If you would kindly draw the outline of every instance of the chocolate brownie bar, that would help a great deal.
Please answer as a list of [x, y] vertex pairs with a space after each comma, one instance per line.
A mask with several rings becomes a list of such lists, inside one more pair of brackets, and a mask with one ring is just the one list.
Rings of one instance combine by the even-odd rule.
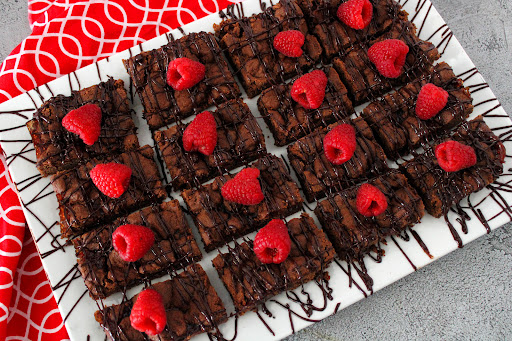
[[[139, 147], [138, 140], [136, 134], [136, 128], [132, 119], [132, 114], [123, 81], [111, 79], [105, 82], [77, 91], [72, 91], [70, 96], [59, 95], [51, 98], [42, 104], [35, 114], [33, 119], [27, 122], [27, 126], [31, 135], [36, 153], [37, 162], [36, 166], [43, 176], [47, 176], [63, 170], [71, 169], [92, 158], [100, 158], [113, 154], [119, 154]], [[98, 140], [91, 146], [85, 144], [78, 135], [70, 132], [63, 127], [61, 121], [69, 112], [82, 106], [90, 103], [98, 105], [101, 109], [102, 114], [101, 131]]]
[[[280, 2], [259, 14], [248, 17], [237, 18], [230, 10], [231, 19], [224, 20], [218, 25], [214, 25], [215, 32], [220, 41], [220, 45], [224, 49], [240, 80], [249, 97], [252, 98], [271, 85], [279, 84], [314, 65], [321, 57], [322, 49], [316, 38], [308, 32], [306, 21], [299, 6], [291, 0], [281, 0]], [[300, 30], [305, 36], [305, 42], [303, 46], [303, 55], [298, 58], [285, 56], [274, 49], [273, 44], [274, 37], [280, 32], [287, 30]]]
[[[381, 95], [390, 90], [395, 86], [399, 86], [416, 79], [427, 73], [431, 72], [433, 63], [440, 57], [438, 50], [432, 43], [420, 40], [416, 35], [416, 27], [411, 23], [407, 21], [405, 22], [397, 22], [391, 29], [391, 30], [378, 38], [368, 43], [361, 43], [353, 46], [338, 57], [334, 58], [333, 64], [343, 82], [347, 87], [354, 105], [360, 104], [373, 99]], [[367, 53], [368, 49], [376, 43], [389, 39], [398, 39], [403, 41], [409, 48], [402, 74], [397, 78], [387, 78], [381, 75], [375, 66], [369, 59]]]
[[[140, 149], [114, 156], [101, 161], [94, 159], [77, 168], [57, 173], [51, 177], [51, 182], [59, 204], [59, 211], [62, 236], [68, 238], [86, 232], [96, 225], [110, 222], [118, 216], [129, 213], [153, 203], [161, 202], [166, 196], [154, 158], [154, 150], [149, 146], [144, 146]], [[97, 163], [115, 162], [124, 164], [133, 169], [129, 187], [119, 198], [110, 198], [99, 191], [90, 178], [89, 173]]]
[[313, 30], [317, 24], [331, 22], [337, 17], [337, 10], [339, 6], [344, 0], [295, 0], [301, 9], [306, 19], [307, 23], [311, 30]]
[[[387, 155], [395, 159], [418, 148], [421, 144], [437, 135], [450, 129], [459, 124], [471, 114], [473, 110], [472, 99], [468, 89], [464, 88], [462, 80], [458, 79], [449, 65], [443, 62], [436, 65], [432, 71], [419, 79], [408, 84], [394, 92], [386, 95], [382, 98], [371, 103], [363, 110], [362, 116], [368, 123], [374, 132], [376, 138], [381, 144], [385, 150]], [[421, 120], [415, 113], [417, 97], [423, 85], [431, 83], [446, 90], [449, 95], [447, 104], [441, 112], [429, 120]]]
[[359, 186], [344, 190], [318, 203], [315, 212], [338, 254], [342, 259], [351, 260], [360, 260], [362, 256], [377, 247], [378, 243], [391, 235], [398, 235], [407, 228], [412, 226], [420, 221], [424, 214], [424, 204], [416, 191], [409, 185], [405, 176], [395, 169], [368, 182], [380, 189], [385, 195], [389, 206], [384, 213], [375, 217], [366, 217], [359, 213], [356, 206], [356, 199]]
[[216, 176], [224, 173], [232, 169], [245, 164], [261, 156], [266, 154], [265, 140], [262, 131], [248, 107], [242, 100], [232, 100], [219, 106], [217, 110], [212, 113], [216, 121], [218, 138], [216, 147], [212, 155], [206, 156], [198, 152], [188, 152], [183, 149], [182, 135], [187, 125], [176, 125], [164, 131], [155, 131], [155, 139], [171, 176], [171, 182], [174, 189], [181, 189], [199, 184]]
[[448, 213], [451, 207], [473, 192], [477, 192], [496, 180], [503, 173], [503, 162], [505, 155], [504, 145], [485, 123], [481, 115], [471, 121], [464, 121], [452, 135], [438, 141], [434, 145], [438, 144], [447, 140], [454, 140], [474, 148], [477, 158], [477, 165], [455, 172], [446, 172], [438, 165], [433, 148], [429, 148], [426, 152], [401, 165], [400, 169], [406, 174], [410, 182], [418, 191], [422, 197], [428, 212], [435, 217], [440, 217]]
[[[375, 140], [371, 130], [362, 118], [357, 118], [353, 120], [345, 119], [326, 128], [320, 128], [311, 134], [288, 146], [287, 150], [290, 163], [297, 175], [308, 202], [312, 202], [323, 197], [327, 194], [336, 192], [349, 187], [373, 177], [387, 170], [386, 156], [380, 146]], [[334, 165], [327, 159], [324, 153], [323, 141], [326, 134], [336, 126], [342, 123], [350, 124], [355, 128], [357, 147], [351, 159], [341, 165]]]
[[[150, 287], [160, 293], [162, 297], [167, 317], [167, 325], [162, 333], [150, 338], [154, 340], [169, 341], [183, 341], [188, 340], [193, 336], [205, 332], [210, 332], [214, 333], [217, 329], [218, 325], [227, 321], [227, 316], [224, 305], [210, 282], [206, 273], [198, 263], [186, 268], [183, 272], [169, 280], [155, 284]], [[105, 307], [95, 313], [95, 317], [104, 329], [107, 337], [113, 341], [139, 341], [148, 340], [148, 335], [138, 331], [131, 326], [130, 317], [131, 310], [138, 296], [136, 296], [129, 300], [125, 300], [122, 304]]]
[[[393, 0], [370, 0], [373, 6], [373, 15], [370, 23], [365, 29], [354, 29], [348, 26], [338, 19], [336, 12], [337, 8], [328, 12], [332, 15], [321, 18], [317, 18], [318, 24], [314, 27], [313, 31], [324, 50], [325, 56], [329, 60], [337, 55], [341, 54], [355, 46], [359, 46], [362, 44], [366, 44], [371, 40], [388, 31], [398, 23], [407, 21], [407, 14], [398, 3]], [[323, 2], [326, 0], [302, 0], [298, 3], [310, 3]]]
[[282, 146], [297, 140], [299, 138], [309, 134], [319, 127], [324, 127], [341, 119], [348, 117], [354, 113], [351, 101], [349, 100], [345, 86], [341, 81], [336, 71], [331, 66], [324, 69], [328, 79], [324, 101], [318, 109], [306, 109], [292, 99], [290, 91], [293, 83], [287, 84], [276, 85], [264, 91], [258, 100], [258, 108], [265, 121], [273, 134], [277, 146]]
[[[123, 62], [131, 78], [144, 107], [144, 115], [151, 129], [157, 129], [165, 125], [199, 112], [212, 105], [218, 105], [230, 99], [239, 97], [240, 91], [230, 71], [214, 36], [209, 33], [202, 32], [198, 33], [192, 33], [177, 40], [170, 37], [170, 42], [159, 49], [143, 52]], [[182, 56], [200, 62], [206, 66], [206, 74], [204, 79], [188, 90], [176, 91], [166, 83], [166, 78], [169, 62]]]
[[210, 251], [225, 244], [230, 241], [264, 226], [269, 221], [274, 218], [283, 218], [302, 209], [303, 200], [300, 195], [298, 187], [291, 177], [284, 162], [281, 158], [271, 155], [267, 155], [255, 162], [250, 166], [260, 170], [259, 179], [264, 196], [264, 200], [257, 205], [245, 206], [225, 200], [221, 194], [221, 189], [225, 182], [230, 179], [231, 175], [220, 176], [214, 179], [213, 183], [207, 184], [195, 189], [189, 189], [182, 192], [182, 196], [191, 214], [203, 240], [206, 251]]
[[284, 291], [292, 290], [314, 279], [321, 279], [325, 274], [327, 268], [334, 257], [334, 249], [323, 231], [317, 227], [311, 217], [304, 213], [300, 217], [290, 220], [287, 225], [291, 241], [291, 250], [286, 260], [280, 264], [264, 264], [258, 259], [253, 250], [252, 240], [248, 240], [240, 244], [236, 243], [234, 247], [229, 247], [227, 253], [219, 253], [212, 262], [233, 300], [237, 314], [243, 314], [248, 311], [255, 310], [268, 299]]
[[[148, 207], [121, 218], [116, 219], [113, 223], [101, 226], [72, 240], [78, 260], [78, 267], [93, 299], [103, 298], [147, 280], [162, 275], [165, 271], [182, 268], [201, 259], [202, 256], [179, 204], [176, 199], [162, 204]], [[112, 234], [120, 225], [130, 224], [146, 226], [154, 232], [155, 242], [151, 249], [138, 261], [131, 263], [123, 260], [112, 246]]]

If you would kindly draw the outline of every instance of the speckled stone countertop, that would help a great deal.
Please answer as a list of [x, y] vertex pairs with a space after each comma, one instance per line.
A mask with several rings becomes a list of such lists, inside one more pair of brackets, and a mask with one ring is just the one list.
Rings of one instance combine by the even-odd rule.
[[[422, 269], [367, 298], [308, 328], [287, 339], [287, 341], [376, 340], [512, 340], [512, 225], [509, 224]], [[512, 114], [512, 12], [512, 0], [431, 0], [488, 82], [507, 112]], [[4, 59], [8, 54], [30, 31], [27, 19], [27, 0], [0, 0], [2, 11], [0, 18], [0, 59]]]

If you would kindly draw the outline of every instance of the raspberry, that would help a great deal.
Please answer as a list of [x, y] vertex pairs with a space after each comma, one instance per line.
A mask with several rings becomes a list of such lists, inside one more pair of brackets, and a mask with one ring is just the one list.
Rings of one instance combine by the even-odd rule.
[[282, 263], [289, 255], [291, 248], [291, 242], [287, 227], [283, 221], [278, 219], [273, 219], [256, 234], [253, 245], [253, 250], [260, 261], [265, 264], [273, 263], [276, 264]]
[[427, 120], [435, 116], [446, 106], [448, 99], [448, 92], [442, 88], [438, 87], [431, 83], [429, 83], [424, 85], [421, 89], [417, 99], [415, 111], [418, 117], [423, 120]]
[[351, 159], [356, 149], [356, 138], [355, 129], [349, 124], [340, 124], [327, 133], [323, 140], [324, 152], [325, 155], [330, 162], [336, 165], [340, 165]]
[[84, 143], [90, 146], [94, 144], [98, 139], [100, 134], [102, 114], [100, 107], [95, 104], [87, 104], [69, 112], [62, 120], [62, 126], [69, 131], [78, 135], [82, 139]]
[[291, 90], [291, 97], [306, 109], [315, 109], [319, 108], [323, 101], [325, 96], [325, 91], [328, 80], [324, 72], [320, 70], [315, 70], [298, 78], [293, 84]]
[[273, 43], [274, 48], [279, 52], [289, 57], [299, 57], [303, 54], [302, 47], [305, 41], [305, 36], [301, 31], [295, 30], [290, 30], [286, 31], [280, 32], [275, 36]]
[[409, 48], [403, 41], [395, 39], [388, 39], [374, 44], [368, 51], [368, 56], [371, 62], [374, 64], [381, 75], [388, 78], [396, 78], [400, 76], [404, 65]]
[[227, 200], [244, 205], [255, 205], [260, 203], [264, 198], [258, 178], [260, 174], [259, 170], [255, 168], [246, 168], [239, 172], [235, 177], [228, 181], [222, 186], [221, 191], [222, 196]]
[[355, 29], [363, 29], [367, 27], [370, 23], [372, 19], [373, 13], [373, 6], [369, 0], [350, 0], [341, 4], [337, 11], [337, 15], [340, 20], [348, 26]]
[[96, 186], [102, 193], [111, 198], [119, 198], [125, 191], [128, 188], [132, 172], [131, 168], [123, 164], [120, 164], [113, 162], [105, 164], [97, 164], [90, 172], [91, 179]]
[[178, 58], [170, 62], [167, 73], [167, 84], [171, 86], [174, 90], [180, 91], [188, 89], [192, 87], [201, 81], [205, 76], [205, 67], [202, 63], [192, 60], [188, 58]]
[[138, 296], [131, 310], [130, 317], [131, 326], [138, 331], [143, 332], [149, 335], [156, 335], [162, 333], [167, 323], [167, 317], [162, 297], [155, 289], [144, 289]]
[[206, 111], [197, 115], [195, 119], [188, 125], [183, 134], [183, 146], [186, 151], [197, 151], [205, 155], [211, 155], [216, 147], [217, 141], [217, 129], [214, 116], [210, 112]]
[[119, 254], [122, 259], [128, 262], [134, 262], [142, 258], [151, 247], [153, 245], [155, 237], [153, 231], [145, 226], [127, 224], [118, 227], [112, 234], [113, 247]]
[[438, 145], [435, 149], [435, 155], [437, 159], [438, 163], [441, 168], [447, 172], [453, 172], [461, 170], [472, 166], [476, 164], [477, 160], [476, 154], [474, 149], [470, 146], [465, 145], [460, 143], [456, 141], [448, 141]]
[[356, 205], [358, 212], [367, 217], [377, 216], [385, 212], [388, 205], [386, 197], [378, 188], [372, 185], [366, 183], [360, 186], [357, 193], [356, 201]]

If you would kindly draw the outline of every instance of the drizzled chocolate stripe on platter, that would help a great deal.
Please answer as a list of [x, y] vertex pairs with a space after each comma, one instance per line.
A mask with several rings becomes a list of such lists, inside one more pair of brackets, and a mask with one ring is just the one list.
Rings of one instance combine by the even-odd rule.
[[[468, 240], [461, 231], [461, 238], [465, 241], [475, 238], [475, 234], [480, 234], [478, 226], [482, 226], [482, 231], [489, 230], [511, 219], [510, 199], [512, 170], [506, 169], [504, 174], [494, 183], [477, 193], [471, 195], [454, 209], [447, 213], [448, 219], [457, 231], [461, 230], [460, 222], [463, 221], [468, 229]], [[25, 185], [21, 193], [24, 198], [25, 212], [45, 257], [45, 262], [57, 262], [62, 252], [69, 251], [65, 259], [72, 258], [73, 249], [69, 247], [59, 247], [60, 239], [52, 237], [60, 234], [56, 221], [48, 223], [39, 207], [40, 203], [53, 197], [53, 192], [47, 187], [48, 180], [40, 177], [36, 172], [25, 179], [20, 179], [20, 173], [13, 172], [16, 181], [21, 180]], [[477, 70], [472, 68], [464, 68], [459, 65], [454, 67], [474, 95], [478, 98], [475, 104], [475, 112], [484, 113], [485, 120], [496, 134], [508, 145], [512, 130], [499, 103], [488, 90], [488, 85], [481, 79]], [[68, 274], [61, 279], [54, 274], [50, 274], [63, 315], [68, 323], [74, 323], [75, 320], [86, 323], [82, 307], [90, 307], [90, 301], [75, 263], [70, 268]], [[310, 317], [300, 309], [294, 309], [293, 294], [272, 301], [267, 305], [270, 309], [277, 308], [272, 312], [275, 317], [285, 314], [290, 316], [290, 327], [295, 331], [304, 327], [304, 322], [312, 322], [320, 320], [317, 316], [324, 317], [326, 312], [335, 312], [346, 306], [346, 300], [337, 296], [337, 287], [331, 283], [333, 289], [332, 296], [323, 300], [315, 298], [311, 304], [321, 308], [325, 302], [328, 307], [318, 314], [314, 313]], [[16, 129], [13, 124], [13, 129], [0, 132], [4, 149], [13, 170], [21, 165], [27, 168], [35, 163], [35, 153], [25, 128]], [[452, 35], [448, 28], [444, 25], [438, 29], [429, 24], [429, 19], [435, 11], [428, 1], [421, 0], [418, 4], [419, 13], [408, 9], [414, 19], [416, 26], [420, 28], [417, 33], [424, 39], [435, 31], [432, 39], [441, 52], [445, 49], [447, 57], [451, 55], [455, 40], [451, 39]], [[19, 128], [27, 121], [20, 116], [31, 116], [30, 109], [18, 112], [10, 107], [0, 113], [0, 117], [8, 117]], [[41, 93], [46, 99], [50, 90], [42, 86], [39, 93], [34, 92], [24, 95], [26, 102], [22, 107], [37, 106], [41, 101]], [[259, 330], [269, 327], [268, 338], [285, 328], [287, 325], [272, 326], [274, 318], [267, 318], [262, 314], [262, 323], [257, 325]], [[416, 230], [425, 243], [435, 256], [439, 251], [420, 224]], [[100, 76], [105, 77], [109, 72], [110, 63], [116, 62], [116, 57], [98, 64], [97, 69], [102, 71]], [[93, 339], [104, 338], [97, 333], [95, 324], [88, 324]], [[358, 277], [349, 272], [350, 283], [356, 287], [361, 283]], [[75, 85], [86, 83], [76, 75], [70, 75], [69, 80]], [[395, 252], [394, 243], [381, 247], [386, 253]], [[406, 250], [408, 256], [418, 267], [424, 264], [416, 264], [415, 255]], [[401, 1], [410, 8], [412, 0]], [[345, 268], [351, 265], [341, 261], [337, 261]], [[315, 283], [305, 286], [307, 293]], [[329, 272], [340, 272], [337, 268], [330, 268]], [[302, 300], [307, 301], [309, 297], [305, 293]], [[237, 5], [233, 11], [237, 11], [243, 5]], [[9, 134], [21, 132], [20, 137]], [[234, 321], [236, 333], [238, 319]], [[396, 238], [401, 245], [403, 239]], [[103, 304], [104, 300], [99, 300], [98, 305]], [[61, 84], [59, 91], [66, 86]], [[510, 163], [510, 156], [505, 159]], [[92, 72], [96, 78], [97, 72]], [[54, 87], [54, 94], [58, 93]], [[68, 266], [69, 262], [62, 262]], [[380, 282], [381, 278], [374, 279]]]

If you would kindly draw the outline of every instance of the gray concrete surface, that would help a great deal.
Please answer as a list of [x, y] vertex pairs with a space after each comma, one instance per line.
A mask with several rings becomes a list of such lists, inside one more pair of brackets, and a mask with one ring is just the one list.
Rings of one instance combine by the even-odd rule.
[[[512, 340], [512, 237], [511, 224], [480, 239], [403, 279], [370, 297], [307, 329], [287, 339], [287, 341], [379, 340]], [[489, 83], [507, 111], [512, 114], [512, 21], [512, 0], [433, 0], [435, 5]], [[0, 0], [2, 11], [0, 18], [0, 59], [4, 59], [8, 54], [29, 31], [25, 0]]]

